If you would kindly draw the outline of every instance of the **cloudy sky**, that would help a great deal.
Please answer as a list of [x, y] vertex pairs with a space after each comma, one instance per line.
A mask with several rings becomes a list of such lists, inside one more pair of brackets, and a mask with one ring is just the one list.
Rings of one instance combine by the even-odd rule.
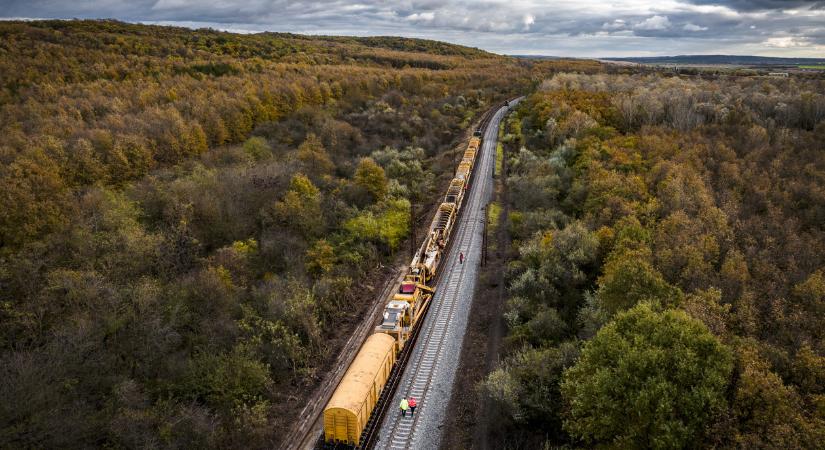
[[0, 0], [0, 18], [113, 18], [126, 21], [215, 28], [238, 32], [281, 31], [312, 34], [361, 35], [396, 35], [443, 40], [481, 48], [498, 53], [596, 57], [601, 56], [636, 56], [694, 54], [751, 54], [755, 55], [825, 57], [825, 1], [766, 0], [464, 0], [44, 0]]

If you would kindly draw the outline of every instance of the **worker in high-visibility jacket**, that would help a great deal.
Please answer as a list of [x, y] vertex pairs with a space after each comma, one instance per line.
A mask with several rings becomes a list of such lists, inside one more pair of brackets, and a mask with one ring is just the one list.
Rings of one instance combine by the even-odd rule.
[[402, 417], [406, 417], [406, 412], [409, 408], [409, 404], [407, 399], [406, 397], [402, 399], [400, 403], [400, 409]]

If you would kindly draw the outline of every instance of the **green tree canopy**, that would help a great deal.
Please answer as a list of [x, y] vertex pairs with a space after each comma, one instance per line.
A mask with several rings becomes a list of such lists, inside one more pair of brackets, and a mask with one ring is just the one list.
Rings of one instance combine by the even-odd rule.
[[677, 288], [667, 283], [656, 269], [648, 260], [648, 252], [640, 251], [626, 251], [610, 259], [604, 266], [604, 274], [599, 280], [599, 287], [598, 296], [607, 310], [614, 313], [631, 308], [641, 301], [647, 300], [657, 302], [667, 306], [673, 306], [678, 303], [682, 296], [682, 292]]
[[655, 311], [649, 303], [643, 303], [618, 315], [614, 321], [603, 328], [585, 346], [578, 362], [564, 373], [561, 390], [569, 409], [564, 425], [566, 431], [590, 444], [605, 445], [618, 448], [678, 448], [687, 446], [700, 434], [712, 416], [726, 406], [725, 392], [733, 366], [730, 350], [718, 341], [702, 323], [677, 310]]
[[257, 136], [253, 136], [246, 140], [243, 145], [243, 151], [256, 161], [260, 161], [272, 156], [272, 151], [270, 145], [264, 138]]
[[488, 375], [478, 386], [479, 393], [493, 402], [497, 411], [517, 423], [529, 423], [561, 434], [560, 402], [559, 383], [564, 369], [571, 366], [579, 354], [575, 344], [569, 342], [556, 347], [540, 348], [526, 348], [506, 359], [501, 366]]
[[343, 227], [355, 238], [361, 240], [370, 240], [383, 243], [391, 250], [396, 249], [400, 242], [409, 232], [410, 223], [409, 218], [410, 202], [404, 199], [387, 202], [381, 210], [380, 214], [375, 214], [371, 211], [366, 211], [346, 222]]

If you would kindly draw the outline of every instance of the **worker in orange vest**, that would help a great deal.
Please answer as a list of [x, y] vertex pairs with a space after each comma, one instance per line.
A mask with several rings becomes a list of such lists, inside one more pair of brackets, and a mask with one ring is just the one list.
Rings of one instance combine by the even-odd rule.
[[411, 396], [409, 399], [408, 404], [411, 413], [411, 417], [414, 416], [415, 409], [417, 405], [416, 399], [415, 398]]

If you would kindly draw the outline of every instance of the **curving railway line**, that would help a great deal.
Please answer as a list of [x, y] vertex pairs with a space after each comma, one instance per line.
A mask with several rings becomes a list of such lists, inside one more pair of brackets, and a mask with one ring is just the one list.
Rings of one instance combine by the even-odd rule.
[[[453, 243], [448, 255], [444, 270], [439, 278], [430, 310], [423, 323], [420, 335], [404, 371], [399, 387], [389, 403], [392, 407], [381, 425], [377, 448], [388, 449], [437, 448], [440, 442], [441, 426], [444, 422], [460, 355], [460, 351], [477, 279], [477, 272], [482, 250], [482, 236], [487, 205], [492, 193], [492, 171], [495, 159], [498, 125], [508, 108], [502, 107], [490, 117], [489, 124], [484, 130], [483, 145], [464, 212], [451, 239]], [[401, 417], [396, 408], [404, 396], [414, 396], [419, 402], [415, 416]], [[464, 264], [460, 264], [458, 256], [461, 251], [465, 256]]]

